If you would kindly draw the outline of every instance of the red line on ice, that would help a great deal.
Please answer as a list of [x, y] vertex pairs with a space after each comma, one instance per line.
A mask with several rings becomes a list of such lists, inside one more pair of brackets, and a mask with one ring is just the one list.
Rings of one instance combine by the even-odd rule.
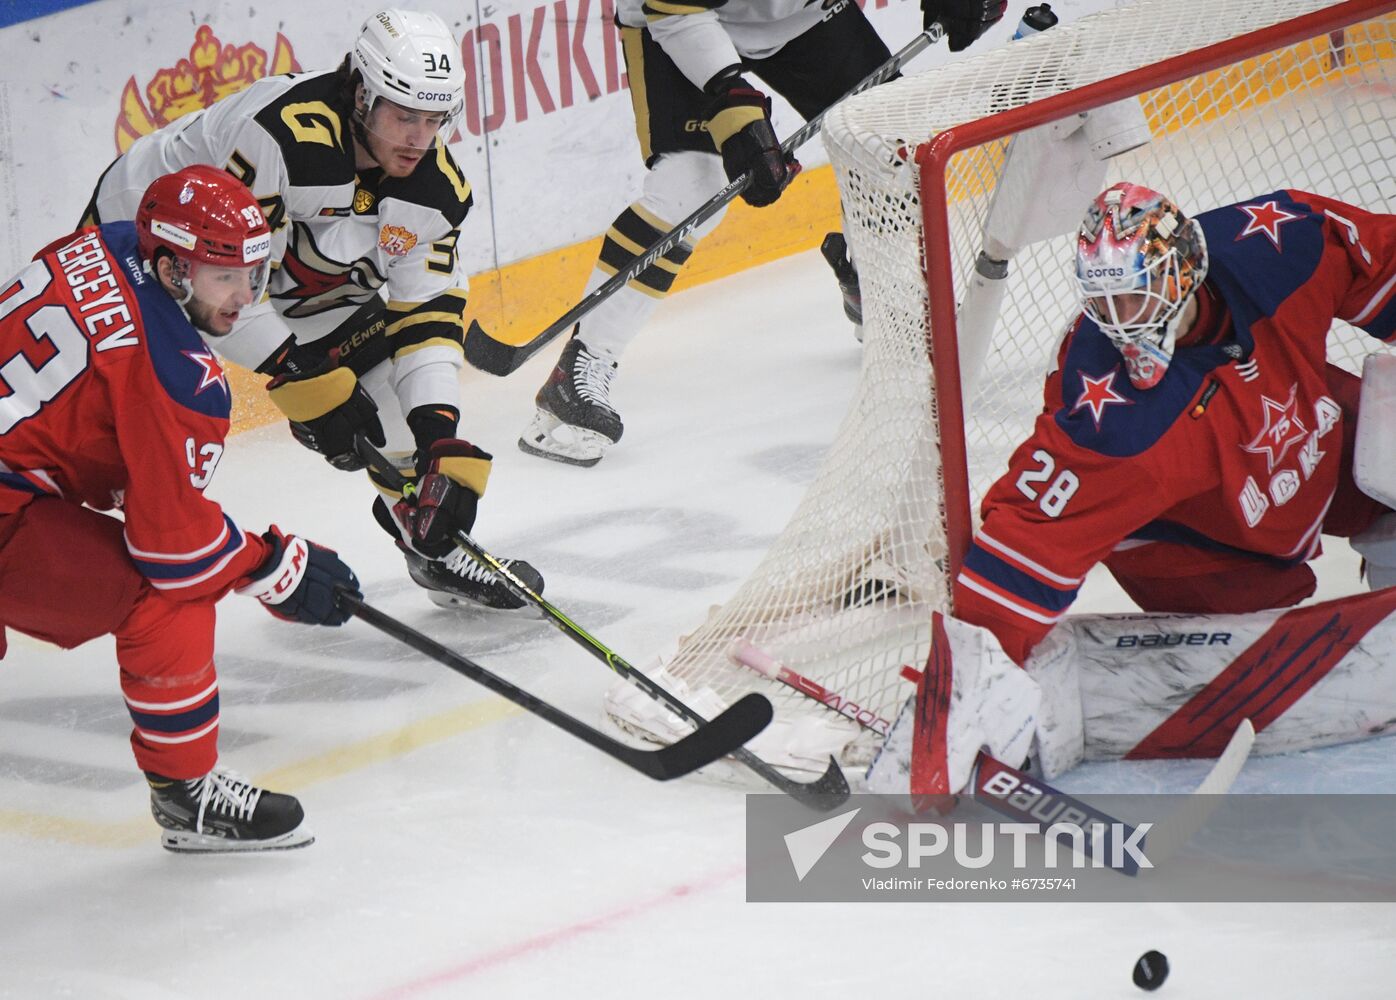
[[698, 894], [710, 891], [744, 874], [744, 865], [718, 871], [698, 881], [671, 886], [657, 895], [628, 904], [603, 914], [508, 945], [476, 957], [464, 963], [383, 991], [373, 996], [372, 1000], [400, 1000], [459, 981], [506, 964], [514, 959], [550, 949], [585, 935]]

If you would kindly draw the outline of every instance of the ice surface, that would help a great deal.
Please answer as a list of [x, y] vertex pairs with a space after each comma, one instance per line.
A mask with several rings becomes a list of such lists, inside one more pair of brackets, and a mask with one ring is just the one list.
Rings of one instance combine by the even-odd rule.
[[[162, 851], [131, 756], [110, 641], [63, 653], [14, 635], [0, 671], [0, 996], [20, 998], [469, 997], [698, 998], [733, 991], [774, 1000], [817, 997], [1126, 998], [1137, 955], [1154, 947], [1170, 956], [1174, 972], [1161, 994], [1176, 1000], [1222, 997], [1387, 997], [1396, 913], [1391, 906], [750, 905], [743, 902], [743, 800], [738, 788], [694, 778], [661, 785], [637, 775], [357, 622], [335, 631], [282, 624], [236, 596], [219, 606], [224, 763], [302, 799], [319, 841], [307, 850], [259, 857], [179, 857]], [[547, 576], [549, 597], [634, 662], [643, 663], [733, 591], [792, 511], [850, 397], [860, 357], [823, 262], [812, 252], [671, 299], [624, 359], [614, 398], [628, 425], [623, 442], [594, 470], [570, 468], [523, 456], [514, 445], [554, 351], [507, 380], [467, 376], [463, 432], [498, 457], [476, 536], [499, 555], [527, 557]], [[429, 605], [368, 513], [371, 494], [361, 477], [335, 472], [274, 427], [234, 438], [211, 490], [247, 529], [275, 523], [337, 548], [361, 576], [369, 601], [593, 723], [611, 675], [573, 645], [527, 614], [445, 612]], [[1396, 791], [1396, 743], [1385, 741], [1249, 763], [1236, 787], [1245, 791]], [[1090, 764], [1060, 783], [1074, 792], [1187, 789], [1202, 779], [1205, 762]], [[1098, 611], [1126, 608], [1120, 594], [1093, 577], [1082, 605]], [[1320, 573], [1351, 589], [1352, 554], [1338, 550]]]

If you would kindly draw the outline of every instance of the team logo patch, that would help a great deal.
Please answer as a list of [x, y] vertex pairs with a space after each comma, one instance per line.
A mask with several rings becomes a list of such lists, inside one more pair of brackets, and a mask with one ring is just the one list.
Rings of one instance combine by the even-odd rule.
[[1278, 207], [1276, 201], [1272, 200], [1258, 205], [1239, 205], [1239, 209], [1248, 216], [1247, 224], [1236, 237], [1237, 241], [1258, 234], [1264, 234], [1278, 251], [1281, 247], [1281, 239], [1280, 228], [1284, 223], [1302, 217], [1295, 214], [1289, 213]]
[[416, 234], [400, 226], [384, 225], [380, 233], [379, 245], [389, 256], [402, 256], [407, 254], [416, 246], [418, 239]]
[[353, 200], [353, 212], [356, 214], [364, 214], [369, 212], [373, 207], [376, 201], [375, 197], [371, 192], [361, 189], [356, 189]]
[[1119, 365], [1103, 376], [1094, 378], [1082, 371], [1078, 371], [1082, 384], [1082, 391], [1070, 412], [1071, 416], [1083, 408], [1089, 409], [1097, 430], [1101, 429], [1101, 422], [1105, 411], [1108, 406], [1117, 404], [1132, 405], [1132, 401], [1121, 395], [1114, 389], [1113, 382], [1119, 371]]
[[1290, 448], [1299, 443], [1307, 436], [1308, 430], [1297, 415], [1297, 384], [1293, 384], [1288, 398], [1283, 404], [1261, 394], [1264, 421], [1264, 425], [1253, 441], [1241, 447], [1248, 453], [1265, 455], [1267, 459], [1267, 471], [1272, 473]]
[[200, 383], [195, 390], [195, 395], [199, 395], [206, 389], [215, 385], [219, 386], [226, 396], [229, 392], [224, 371], [215, 356], [210, 352], [205, 351], [199, 352], [186, 351], [181, 352], [201, 369]]

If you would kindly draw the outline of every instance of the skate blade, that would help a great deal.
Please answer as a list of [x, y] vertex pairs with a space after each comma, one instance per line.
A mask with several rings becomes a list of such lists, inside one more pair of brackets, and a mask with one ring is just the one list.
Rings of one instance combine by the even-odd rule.
[[182, 830], [163, 830], [161, 843], [165, 849], [177, 853], [247, 853], [298, 849], [313, 844], [315, 840], [314, 834], [303, 825], [278, 837], [259, 840], [240, 840]]
[[[602, 459], [605, 449], [613, 442], [598, 432], [565, 424], [552, 415], [540, 410], [518, 441], [518, 446], [524, 453], [557, 462], [582, 467], [592, 467]], [[568, 437], [559, 437], [556, 432], [564, 429]]]
[[443, 609], [455, 610], [514, 611], [527, 606], [510, 595], [509, 600], [517, 603], [499, 604], [465, 597], [445, 591], [424, 588], [431, 603]]

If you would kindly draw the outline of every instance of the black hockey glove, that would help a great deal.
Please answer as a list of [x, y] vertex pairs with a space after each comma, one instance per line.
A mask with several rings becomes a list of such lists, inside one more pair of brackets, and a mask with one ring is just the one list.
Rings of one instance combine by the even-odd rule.
[[273, 524], [262, 536], [271, 547], [269, 554], [247, 583], [237, 589], [237, 593], [257, 598], [276, 618], [308, 624], [339, 626], [350, 616], [337, 602], [337, 591], [343, 590], [362, 597], [359, 581], [353, 572], [333, 551], [294, 535], [285, 535]]
[[741, 195], [748, 204], [759, 207], [774, 203], [802, 167], [797, 160], [782, 153], [770, 120], [771, 101], [769, 97], [749, 84], [734, 66], [718, 74], [705, 88], [711, 99], [705, 111], [710, 135], [721, 157], [729, 181], [734, 181], [747, 172], [752, 172], [753, 182]]
[[385, 438], [375, 403], [362, 387], [351, 369], [341, 367], [306, 375], [281, 374], [268, 383], [268, 394], [274, 404], [289, 419], [292, 435], [304, 446], [325, 456], [330, 464], [341, 470], [352, 471], [365, 467], [354, 451], [354, 437], [360, 434], [379, 447], [385, 446]]
[[939, 22], [946, 30], [950, 51], [955, 52], [964, 50], [1004, 16], [1006, 9], [1006, 0], [921, 0], [923, 16], [923, 29], [928, 29], [932, 23]]
[[404, 491], [403, 498], [394, 505], [392, 514], [403, 540], [415, 550], [431, 558], [440, 558], [455, 549], [454, 538], [457, 531], [469, 533], [474, 524], [479, 500], [485, 490], [491, 467], [492, 456], [466, 441], [458, 439], [444, 439], [431, 444], [423, 473]]

